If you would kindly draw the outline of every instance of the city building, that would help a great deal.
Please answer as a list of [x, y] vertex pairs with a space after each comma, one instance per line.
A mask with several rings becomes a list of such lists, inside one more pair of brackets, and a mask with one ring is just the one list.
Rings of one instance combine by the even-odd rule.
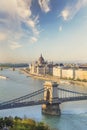
[[31, 74], [43, 76], [46, 75], [53, 75], [51, 76], [57, 77], [63, 79], [71, 79], [76, 80], [87, 81], [87, 64], [85, 67], [80, 65], [80, 67], [78, 67], [75, 65], [72, 66], [68, 65], [70, 66], [63, 64], [57, 64], [53, 65], [53, 62], [49, 62], [45, 61], [45, 60], [42, 55], [42, 53], [38, 60], [34, 62], [29, 66], [30, 72]]
[[58, 66], [54, 66], [53, 69], [53, 76], [60, 78], [62, 78], [62, 67]]
[[75, 70], [75, 80], [82, 80], [87, 81], [87, 69], [79, 69]]
[[33, 63], [29, 66], [30, 72], [31, 74], [40, 75], [44, 75], [48, 74], [52, 75], [53, 73], [53, 63], [49, 63], [46, 61], [44, 59], [42, 55], [41, 53], [41, 55], [37, 61]]
[[75, 77], [75, 69], [73, 68], [66, 68], [62, 69], [62, 78], [65, 79], [74, 79]]

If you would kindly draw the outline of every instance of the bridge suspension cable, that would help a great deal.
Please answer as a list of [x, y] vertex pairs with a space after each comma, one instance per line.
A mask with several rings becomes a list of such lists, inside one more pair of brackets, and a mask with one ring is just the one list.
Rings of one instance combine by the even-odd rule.
[[[58, 87], [58, 100], [60, 100], [62, 102], [72, 101], [83, 100], [87, 100], [87, 93], [83, 93], [70, 90], [65, 89]], [[56, 97], [56, 99], [57, 99], [57, 98]]]
[[58, 87], [58, 90], [71, 93], [83, 95], [85, 95], [86, 97], [87, 93], [82, 93], [78, 92], [65, 89], [61, 88]]
[[[46, 91], [51, 88], [43, 88], [39, 90], [31, 93], [24, 96], [19, 97], [8, 101], [3, 101], [5, 102], [0, 103], [0, 109], [4, 109], [11, 108], [16, 107], [14, 108], [19, 107], [33, 105], [35, 105], [36, 103], [36, 105], [44, 103], [46, 104], [51, 102], [48, 101], [43, 99], [39, 99], [41, 98], [40, 97], [41, 95], [39, 94], [44, 94], [44, 91]], [[70, 90], [66, 89], [65, 89], [58, 87], [58, 96], [56, 95], [57, 96], [56, 98], [54, 94], [54, 97], [52, 99], [52, 103], [57, 104], [58, 104], [69, 101], [76, 101], [83, 100], [87, 100], [87, 93], [83, 93]], [[37, 98], [37, 97], [39, 97], [38, 101]], [[42, 98], [44, 96], [41, 97]], [[34, 100], [31, 100], [32, 99]]]
[[0, 106], [13, 103], [14, 101], [16, 103], [21, 101], [24, 100], [28, 99], [35, 96], [40, 94], [44, 92], [45, 91], [47, 90], [43, 89], [45, 88], [41, 89], [32, 93], [28, 94], [24, 96], [22, 96], [18, 98], [16, 98], [12, 100], [7, 101], [0, 103]]

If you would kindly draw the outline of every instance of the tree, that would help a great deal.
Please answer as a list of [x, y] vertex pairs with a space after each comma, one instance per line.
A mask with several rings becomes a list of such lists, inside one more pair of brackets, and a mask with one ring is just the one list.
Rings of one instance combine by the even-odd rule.
[[0, 128], [3, 128], [4, 124], [4, 122], [3, 118], [0, 118]]
[[7, 126], [11, 126], [12, 127], [14, 123], [13, 120], [13, 118], [11, 117], [5, 117], [4, 120], [4, 124]]

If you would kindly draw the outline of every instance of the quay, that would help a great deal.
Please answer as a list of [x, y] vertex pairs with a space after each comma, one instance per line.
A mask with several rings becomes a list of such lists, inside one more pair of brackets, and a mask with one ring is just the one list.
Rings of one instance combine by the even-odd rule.
[[32, 74], [28, 71], [30, 70], [23, 69], [20, 69], [21, 72], [30, 77], [37, 79], [39, 79], [47, 81], [51, 81], [56, 82], [60, 84], [71, 84], [81, 86], [87, 86], [87, 82], [80, 81], [70, 80], [61, 79], [57, 77], [48, 75], [38, 75]]

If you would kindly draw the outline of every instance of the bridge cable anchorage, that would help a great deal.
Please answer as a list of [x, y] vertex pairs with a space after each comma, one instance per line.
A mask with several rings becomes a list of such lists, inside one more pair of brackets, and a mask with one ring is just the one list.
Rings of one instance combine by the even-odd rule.
[[28, 94], [24, 96], [18, 97], [20, 98], [15, 98], [15, 99], [7, 101], [0, 103], [0, 106], [7, 105], [7, 104], [16, 103], [30, 98], [40, 94], [44, 92], [45, 91], [47, 90], [43, 88], [44, 89], [41, 89], [32, 93]]

